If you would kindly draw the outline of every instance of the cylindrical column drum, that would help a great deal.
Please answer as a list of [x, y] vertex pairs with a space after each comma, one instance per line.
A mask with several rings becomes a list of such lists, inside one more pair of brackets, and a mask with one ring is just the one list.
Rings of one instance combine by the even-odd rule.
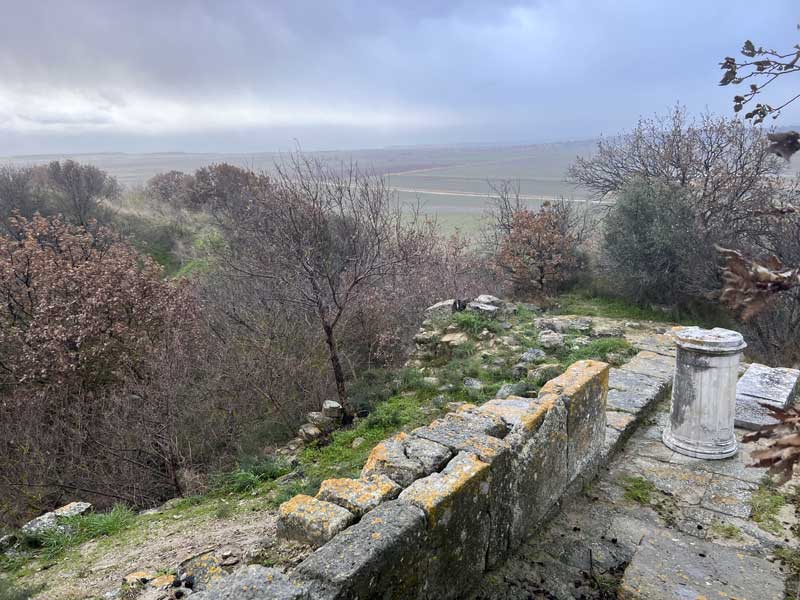
[[683, 327], [672, 330], [678, 347], [672, 391], [670, 421], [663, 433], [663, 441], [670, 449], [687, 456], [711, 460], [728, 458], [737, 452], [737, 442], [734, 431], [737, 380], [740, 355], [746, 344], [739, 332], [718, 328], [707, 330], [696, 327]]

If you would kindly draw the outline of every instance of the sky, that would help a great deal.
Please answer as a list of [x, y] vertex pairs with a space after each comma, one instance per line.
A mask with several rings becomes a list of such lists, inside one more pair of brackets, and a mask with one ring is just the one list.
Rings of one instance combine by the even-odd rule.
[[[100, 152], [251, 152], [285, 150], [299, 145], [307, 150], [365, 148], [407, 145], [480, 143], [519, 144], [610, 136], [631, 127], [639, 116], [666, 112], [678, 101], [694, 114], [705, 110], [731, 115], [732, 87], [718, 87], [720, 59], [737, 53], [744, 40], [785, 49], [800, 41], [800, 4], [795, 0], [775, 0], [757, 5], [750, 0], [533, 0], [529, 1], [345, 0], [158, 0], [0, 0], [0, 155]], [[774, 101], [800, 87], [799, 76], [774, 87]], [[781, 118], [781, 123], [800, 124], [800, 106], [792, 106]]]

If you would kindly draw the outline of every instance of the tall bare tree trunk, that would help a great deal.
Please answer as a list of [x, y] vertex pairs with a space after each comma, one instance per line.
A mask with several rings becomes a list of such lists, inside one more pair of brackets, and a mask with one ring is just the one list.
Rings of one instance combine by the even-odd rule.
[[339, 357], [338, 350], [334, 334], [334, 328], [329, 324], [324, 322], [323, 324], [332, 367], [337, 390], [338, 399], [346, 414], [352, 415], [353, 411], [348, 399], [343, 368]]

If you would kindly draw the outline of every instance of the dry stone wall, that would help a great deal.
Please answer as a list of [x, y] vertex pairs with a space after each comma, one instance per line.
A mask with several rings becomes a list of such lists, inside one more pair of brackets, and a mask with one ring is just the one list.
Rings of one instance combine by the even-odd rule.
[[[481, 406], [468, 405], [408, 434], [401, 433], [379, 444], [373, 450], [358, 480], [327, 480], [316, 498], [297, 496], [280, 507], [279, 534], [320, 547], [288, 575], [274, 569], [246, 570], [246, 581], [231, 575], [220, 587], [197, 595], [200, 600], [231, 598], [261, 598], [318, 600], [384, 598], [462, 598], [479, 582], [486, 570], [502, 562], [533, 528], [545, 520], [570, 485], [592, 476], [604, 453], [609, 365], [595, 361], [579, 361], [544, 386], [536, 399], [513, 396], [493, 400]], [[247, 587], [257, 580], [257, 589]]]

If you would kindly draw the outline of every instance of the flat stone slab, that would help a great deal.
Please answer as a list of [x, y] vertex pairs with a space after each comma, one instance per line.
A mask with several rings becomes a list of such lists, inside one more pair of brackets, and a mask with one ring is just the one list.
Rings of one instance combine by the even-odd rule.
[[346, 509], [358, 517], [373, 509], [386, 500], [395, 499], [402, 489], [398, 484], [384, 475], [376, 475], [369, 479], [353, 479], [345, 478], [323, 480], [316, 498], [320, 500], [333, 503]]
[[770, 416], [767, 408], [761, 404], [766, 404], [778, 409], [785, 409], [795, 400], [800, 384], [800, 370], [785, 368], [773, 368], [757, 363], [753, 363], [739, 380], [737, 386], [736, 413], [735, 426], [749, 429], [757, 429], [765, 425], [775, 424], [777, 420]]
[[277, 569], [269, 568], [259, 565], [250, 565], [221, 580], [211, 589], [191, 595], [198, 600], [261, 600], [268, 598], [275, 600], [309, 600], [310, 598], [304, 586], [292, 580]]
[[662, 600], [716, 598], [744, 600], [782, 600], [784, 596], [784, 577], [778, 564], [725, 547], [680, 534], [674, 531], [656, 530], [644, 538], [625, 572], [618, 597], [627, 600]]

